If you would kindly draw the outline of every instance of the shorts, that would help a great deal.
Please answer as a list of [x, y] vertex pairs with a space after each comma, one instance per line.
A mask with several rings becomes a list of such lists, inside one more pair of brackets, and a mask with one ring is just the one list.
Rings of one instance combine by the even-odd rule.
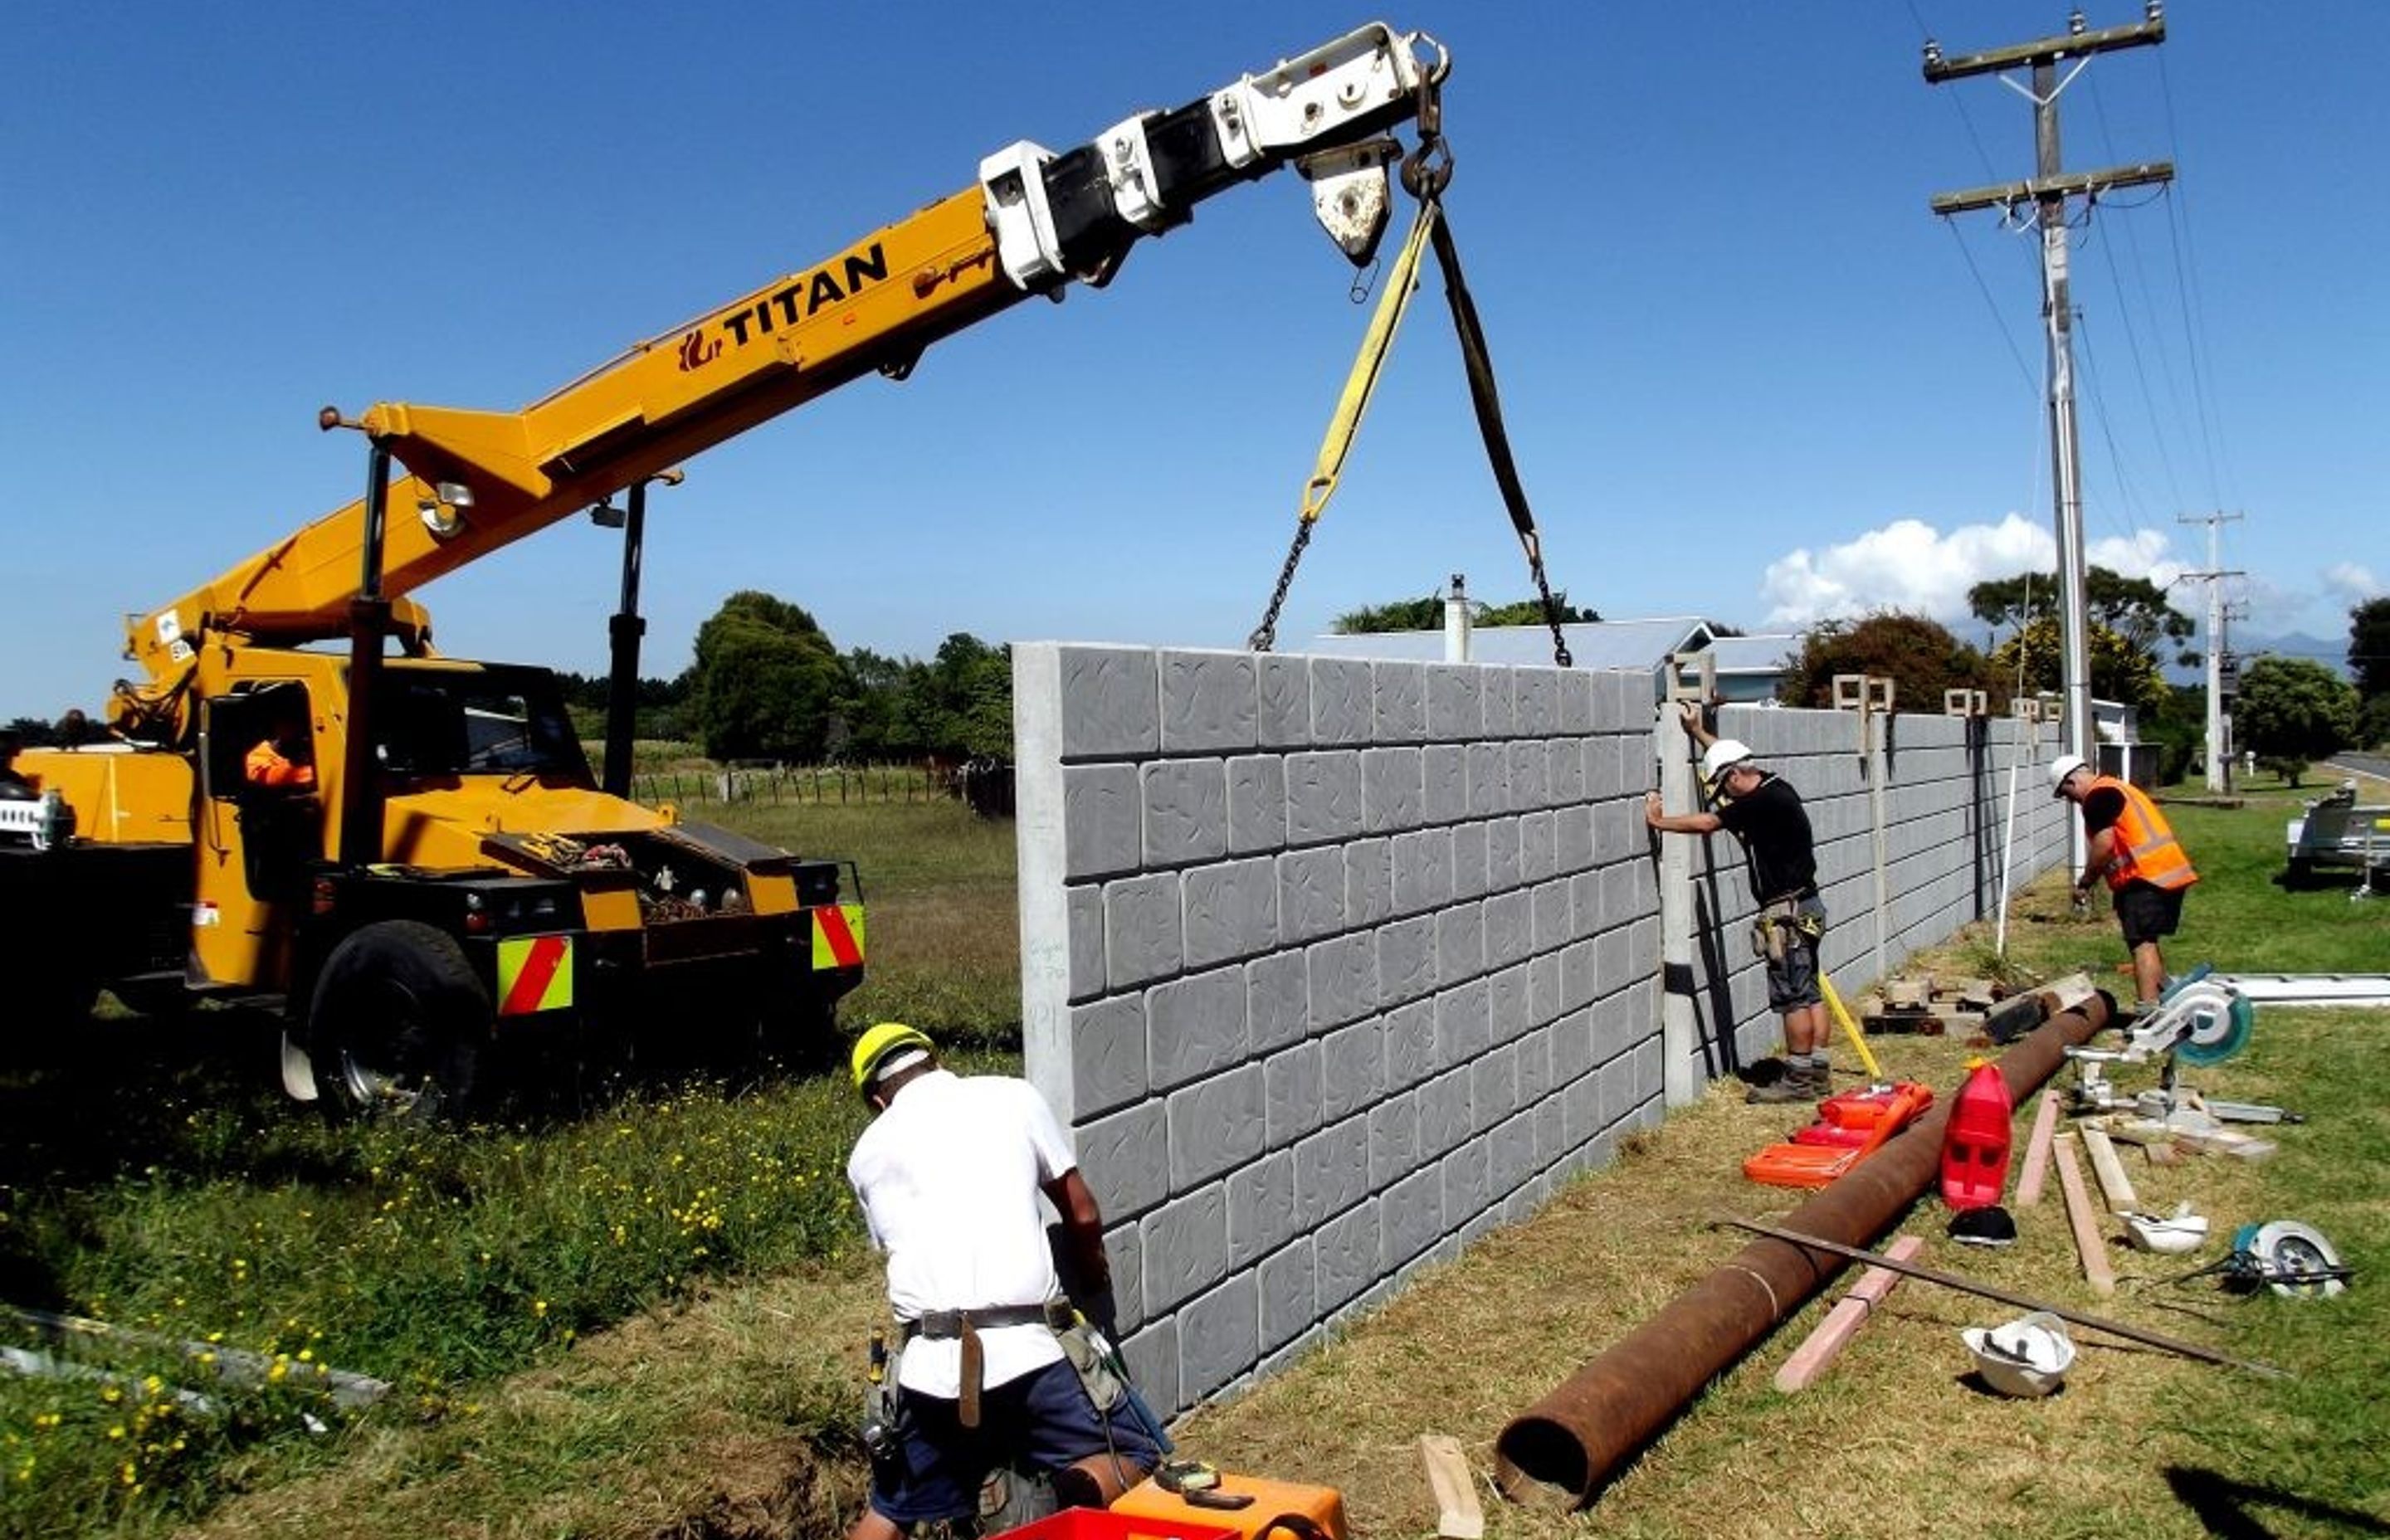
[[1781, 956], [1764, 959], [1770, 1009], [1780, 1014], [1823, 1004], [1819, 981], [1818, 949], [1826, 919], [1826, 909], [1814, 894], [1798, 902], [1801, 915], [1814, 919], [1815, 932], [1792, 926], [1781, 927], [1783, 944]]
[[2111, 898], [2127, 947], [2156, 943], [2161, 938], [2177, 932], [2186, 888], [2164, 889], [2144, 881], [2134, 880], [2114, 891]]
[[1020, 1461], [1037, 1470], [1051, 1471], [1110, 1450], [1141, 1474], [1160, 1463], [1161, 1451], [1124, 1402], [1108, 1418], [1097, 1411], [1075, 1370], [1066, 1359], [982, 1392], [980, 1427], [961, 1428], [955, 1401], [901, 1389], [901, 1470], [884, 1472], [875, 1467], [870, 1507], [900, 1527], [976, 1515], [982, 1484], [996, 1467]]

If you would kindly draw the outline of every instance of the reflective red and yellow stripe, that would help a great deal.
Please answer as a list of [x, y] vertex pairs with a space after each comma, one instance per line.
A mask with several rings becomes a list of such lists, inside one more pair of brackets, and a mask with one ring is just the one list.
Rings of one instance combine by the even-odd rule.
[[572, 937], [558, 934], [503, 939], [497, 943], [498, 1015], [510, 1016], [569, 1007], [573, 1002]]
[[864, 906], [858, 904], [815, 908], [811, 964], [815, 971], [860, 967], [864, 961], [865, 938]]

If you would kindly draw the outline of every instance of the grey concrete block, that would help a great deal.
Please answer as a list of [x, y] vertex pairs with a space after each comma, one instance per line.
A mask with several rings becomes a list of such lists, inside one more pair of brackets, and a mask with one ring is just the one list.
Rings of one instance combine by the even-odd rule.
[[1256, 1053], [1272, 1051], [1304, 1038], [1310, 1032], [1308, 968], [1303, 953], [1289, 950], [1254, 959], [1244, 966], [1250, 1049]]
[[1292, 1341], [1318, 1318], [1315, 1303], [1316, 1251], [1310, 1237], [1303, 1237], [1262, 1262], [1255, 1274], [1258, 1287], [1262, 1347], [1266, 1353]]
[[1394, 913], [1409, 915], [1441, 907], [1454, 898], [1452, 836], [1450, 829], [1435, 828], [1395, 834], [1392, 839], [1392, 905]]
[[1572, 1147], [1583, 1145], [1592, 1140], [1609, 1126], [1610, 1120], [1604, 1104], [1610, 1069], [1606, 1066], [1565, 1084], [1561, 1094], [1564, 1115], [1564, 1141]]
[[1433, 993], [1438, 983], [1436, 950], [1436, 916], [1424, 914], [1381, 926], [1375, 933], [1380, 1007], [1389, 1008], [1424, 998]]
[[1380, 743], [1413, 743], [1426, 738], [1426, 664], [1419, 662], [1380, 661], [1373, 665], [1374, 720], [1373, 736]]
[[1125, 764], [1067, 765], [1062, 772], [1064, 858], [1065, 877], [1073, 880], [1137, 871], [1142, 853], [1142, 802], [1137, 766]]
[[1628, 930], [1628, 970], [1635, 975], [1649, 975], [1658, 969], [1660, 961], [1660, 943], [1659, 923], [1655, 916], [1638, 919]]
[[1270, 1148], [1283, 1149], [1320, 1126], [1323, 1121], [1321, 1051], [1318, 1044], [1304, 1041], [1273, 1055], [1265, 1061], [1266, 1137]]
[[1593, 808], [1581, 802], [1555, 809], [1553, 824], [1555, 865], [1558, 873], [1566, 877], [1580, 874], [1594, 865], [1595, 858], [1595, 839], [1593, 831]]
[[1179, 1394], [1178, 1329], [1176, 1315], [1164, 1315], [1120, 1344], [1132, 1379], [1159, 1417], [1168, 1418], [1190, 1405]]
[[1515, 1114], [1492, 1129], [1490, 1153], [1490, 1179], [1496, 1192], [1510, 1193], [1523, 1185], [1537, 1169], [1537, 1139], [1535, 1115], [1531, 1111]]
[[1109, 1226], [1102, 1238], [1112, 1286], [1118, 1328], [1124, 1332], [1133, 1331], [1148, 1318], [1143, 1305], [1140, 1226], [1134, 1223]]
[[1427, 665], [1427, 728], [1430, 738], [1447, 740], [1464, 740], [1480, 735], [1484, 723], [1479, 687], [1480, 669], [1465, 664], [1431, 663]]
[[1197, 1082], [1168, 1096], [1167, 1115], [1174, 1191], [1186, 1191], [1257, 1158], [1264, 1150], [1266, 1134], [1264, 1065], [1251, 1063]]
[[1114, 879], [1103, 886], [1108, 983], [1112, 990], [1129, 989], [1178, 972], [1183, 965], [1180, 883], [1176, 872]]
[[1394, 1008], [1383, 1017], [1387, 1087], [1390, 1092], [1406, 1089], [1427, 1078], [1437, 1069], [1436, 1003], [1424, 998]]
[[1514, 675], [1515, 704], [1513, 728], [1519, 735], [1533, 737], [1547, 737], [1560, 730], [1560, 673], [1539, 667], [1519, 669]]
[[1518, 1101], [1521, 1106], [1533, 1105], [1547, 1097], [1553, 1087], [1552, 1070], [1554, 1039], [1562, 1028], [1561, 1022], [1536, 1027], [1515, 1044]]
[[1200, 1400], [1228, 1384], [1253, 1365], [1259, 1354], [1259, 1303], [1257, 1281], [1250, 1272], [1227, 1278], [1218, 1289], [1187, 1305], [1180, 1315], [1180, 1379], [1182, 1393]]
[[1640, 805], [1631, 800], [1619, 800], [1598, 804], [1592, 811], [1596, 864], [1604, 866], [1628, 859], [1638, 850], [1649, 852], [1649, 827]]
[[1159, 749], [1159, 705], [1155, 654], [1145, 648], [1064, 646], [1059, 652], [1061, 690], [1060, 748], [1064, 759], [1151, 755]]
[[1103, 1213], [1123, 1220], [1162, 1202], [1169, 1191], [1167, 1138], [1163, 1106], [1155, 1100], [1079, 1124], [1075, 1130], [1076, 1153], [1082, 1172]]
[[1279, 945], [1279, 877], [1277, 861], [1266, 855], [1190, 869], [1182, 876], [1185, 966], [1196, 969], [1267, 951]]
[[1620, 760], [1615, 739], [1596, 738], [1586, 740], [1584, 747], [1584, 771], [1586, 797], [1588, 802], [1600, 802], [1621, 795], [1622, 789], [1619, 773]]
[[1253, 653], [1164, 650], [1160, 655], [1161, 750], [1167, 754], [1253, 749], [1258, 740], [1258, 698]]
[[1157, 762], [1141, 766], [1142, 817], [1144, 858], [1147, 866], [1171, 866], [1220, 858], [1228, 851], [1226, 764], [1217, 758]]
[[1251, 1040], [1247, 1028], [1247, 981], [1242, 969], [1231, 966], [1176, 980], [1147, 991], [1145, 998], [1150, 1080], [1156, 1090], [1169, 1090], [1245, 1059]]
[[1471, 1091], [1473, 1112], [1472, 1132], [1484, 1132], [1512, 1112], [1518, 1104], [1517, 1047], [1507, 1044], [1488, 1052], [1471, 1066]]
[[1374, 926], [1394, 914], [1392, 851], [1392, 839], [1377, 837], [1354, 841], [1344, 846], [1346, 921], [1352, 926]]
[[1560, 738], [1547, 741], [1547, 789], [1549, 800], [1554, 806], [1569, 806], [1585, 801], [1585, 779], [1583, 740], [1575, 738]]
[[1529, 893], [1517, 888], [1497, 892], [1484, 901], [1487, 960], [1489, 967], [1500, 968], [1523, 959], [1533, 951], [1532, 912]]
[[1491, 1042], [1509, 1042], [1517, 1039], [1534, 1025], [1531, 971], [1526, 962], [1519, 962], [1492, 973], [1487, 980]]
[[1488, 817], [1511, 812], [1510, 762], [1505, 745], [1497, 742], [1473, 741], [1466, 745], [1465, 768], [1466, 810], [1471, 817]]
[[1601, 904], [1602, 874], [1597, 870], [1578, 873], [1570, 879], [1572, 900], [1572, 923], [1577, 935], [1589, 936], [1604, 924]]
[[1415, 746], [1368, 748], [1361, 751], [1363, 824], [1368, 832], [1381, 834], [1415, 828], [1424, 820], [1423, 751]]
[[1229, 852], [1232, 855], [1275, 852], [1287, 842], [1287, 799], [1284, 760], [1277, 754], [1237, 756], [1227, 763]]
[[1227, 1273], [1227, 1196], [1225, 1184], [1214, 1184], [1166, 1204], [1145, 1217], [1140, 1226], [1145, 1300], [1150, 1312], [1158, 1315], [1173, 1310], [1217, 1282]]
[[1438, 1063], [1448, 1068], [1470, 1061], [1491, 1046], [1488, 983], [1481, 978], [1442, 992], [1435, 1000]]
[[1414, 1094], [1419, 1118], [1421, 1160], [1436, 1159], [1459, 1147], [1474, 1134], [1476, 1128], [1471, 1065], [1464, 1062], [1423, 1084]]
[[1528, 812], [1547, 807], [1548, 803], [1548, 755], [1543, 739], [1532, 738], [1510, 742], [1506, 746], [1509, 766], [1510, 806], [1513, 811]]
[[1257, 655], [1258, 734], [1260, 746], [1266, 749], [1294, 749], [1312, 744], [1309, 660], [1299, 657], [1268, 653]]
[[1374, 695], [1370, 662], [1357, 660], [1314, 658], [1309, 660], [1311, 675], [1311, 730], [1313, 742], [1321, 745], [1360, 744], [1368, 740], [1374, 719]]
[[1147, 1034], [1143, 997], [1133, 993], [1074, 1007], [1071, 1010], [1071, 1053], [1075, 1115], [1082, 1118], [1101, 1114], [1141, 1098], [1147, 1090]]
[[1535, 1124], [1536, 1161], [1539, 1166], [1548, 1168], [1561, 1161], [1573, 1148], [1566, 1137], [1564, 1104], [1560, 1097], [1546, 1097], [1528, 1104]]
[[1356, 1115], [1308, 1136], [1295, 1146], [1297, 1201], [1301, 1222], [1306, 1228], [1317, 1226], [1330, 1216], [1350, 1210], [1365, 1197], [1369, 1187], [1367, 1116]]
[[1484, 971], [1484, 940], [1482, 905], [1474, 901], [1458, 903], [1439, 910], [1433, 917], [1436, 931], [1436, 977], [1445, 984], [1458, 983]]
[[1514, 693], [1514, 671], [1506, 667], [1484, 667], [1478, 676], [1484, 738], [1502, 738], [1513, 736], [1515, 731]]
[[1564, 735], [1584, 735], [1592, 731], [1594, 725], [1594, 678], [1581, 670], [1570, 669], [1559, 673], [1558, 732]]
[[1488, 1164], [1489, 1141], [1479, 1137], [1459, 1146], [1443, 1158], [1436, 1168], [1444, 1187], [1444, 1208], [1447, 1223], [1466, 1226], [1469, 1221], [1486, 1213], [1493, 1200]]
[[1631, 969], [1627, 930], [1614, 929], [1603, 932], [1595, 939], [1596, 956], [1595, 961], [1596, 974], [1605, 988], [1615, 988], [1636, 976]]
[[1413, 1093], [1401, 1093], [1386, 1099], [1368, 1110], [1369, 1179], [1372, 1188], [1381, 1188], [1416, 1168], [1420, 1161], [1419, 1119]]
[[1358, 1298], [1378, 1277], [1381, 1251], [1379, 1205], [1373, 1199], [1321, 1226], [1315, 1237], [1316, 1308], [1330, 1312]]
[[1490, 819], [1484, 825], [1486, 840], [1486, 892], [1500, 893], [1518, 887], [1521, 880], [1520, 818], [1511, 815]]
[[1320, 1044], [1322, 1110], [1325, 1118], [1331, 1123], [1368, 1107], [1384, 1093], [1385, 1077], [1382, 1020], [1372, 1018], [1328, 1033]]
[[1285, 760], [1288, 805], [1288, 839], [1298, 846], [1351, 840], [1364, 831], [1361, 755], [1351, 749], [1291, 753]]
[[1231, 1174], [1227, 1183], [1229, 1265], [1232, 1270], [1247, 1267], [1286, 1243], [1300, 1230], [1295, 1201], [1294, 1162], [1291, 1149], [1278, 1149]]
[[1565, 879], [1552, 878], [1537, 883], [1530, 892], [1532, 945], [1537, 953], [1550, 953], [1565, 945], [1578, 934], [1574, 929], [1569, 884]]
[[1446, 1227], [1442, 1177], [1438, 1169], [1433, 1167], [1415, 1172], [1387, 1188], [1381, 1198], [1381, 1270], [1391, 1271], [1427, 1251], [1444, 1234]]
[[1622, 865], [1607, 866], [1600, 870], [1600, 925], [1605, 929], [1617, 927], [1627, 922], [1640, 911], [1634, 867]]
[[1483, 824], [1462, 824], [1452, 828], [1453, 892], [1456, 901], [1480, 897], [1488, 891], [1487, 827]]
[[1069, 995], [1073, 1000], [1084, 1000], [1103, 992], [1107, 988], [1103, 897], [1100, 887], [1092, 884], [1069, 888], [1066, 895]]
[[1290, 945], [1336, 933], [1345, 928], [1345, 863], [1343, 850], [1333, 845], [1284, 853], [1277, 857], [1279, 926], [1282, 941]]
[[1422, 820], [1431, 825], [1453, 823], [1468, 815], [1466, 751], [1462, 745], [1452, 743], [1430, 743], [1420, 751], [1423, 785]]
[[1370, 932], [1360, 931], [1312, 944], [1304, 949], [1310, 993], [1310, 1013], [1314, 1030], [1341, 1025], [1373, 1013], [1379, 1007], [1375, 950]]
[[1592, 1004], [1601, 991], [1595, 943], [1589, 939], [1572, 943], [1561, 955], [1562, 973], [1561, 1009], [1574, 1012]]
[[1560, 954], [1548, 952], [1532, 956], [1527, 966], [1529, 973], [1529, 1013], [1531, 1025], [1544, 1025], [1557, 1019], [1562, 1012], [1563, 969]]
[[1547, 809], [1523, 815], [1518, 821], [1520, 842], [1519, 878], [1523, 885], [1533, 885], [1551, 879], [1558, 868], [1554, 813]]

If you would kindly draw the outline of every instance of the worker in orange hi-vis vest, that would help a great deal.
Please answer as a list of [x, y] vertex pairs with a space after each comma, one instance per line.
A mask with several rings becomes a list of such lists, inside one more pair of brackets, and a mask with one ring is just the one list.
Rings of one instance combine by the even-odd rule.
[[2099, 775], [2080, 757], [2063, 754], [2049, 766], [2054, 794], [2073, 801], [2081, 811], [2087, 836], [2087, 866], [2075, 883], [2075, 899], [2079, 907], [2094, 880], [2104, 875], [2133, 964], [2138, 1010], [2145, 1011], [2157, 1006], [2167, 976], [2159, 940], [2177, 931], [2185, 892], [2199, 878], [2162, 812], [2142, 790], [2117, 777]]
[[276, 711], [271, 734], [249, 751], [244, 760], [244, 777], [251, 787], [287, 790], [312, 790], [316, 781], [312, 760], [312, 738], [302, 703], [293, 700]]

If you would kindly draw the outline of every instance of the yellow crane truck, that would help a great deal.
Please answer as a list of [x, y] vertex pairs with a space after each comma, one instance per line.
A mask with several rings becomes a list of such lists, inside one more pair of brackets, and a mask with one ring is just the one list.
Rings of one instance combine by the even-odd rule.
[[[1022, 140], [983, 160], [975, 185], [648, 341], [517, 413], [379, 403], [353, 418], [326, 407], [319, 426], [361, 430], [369, 448], [364, 496], [128, 624], [126, 654], [142, 674], [115, 687], [103, 741], [20, 753], [19, 797], [0, 802], [0, 943], [20, 1020], [40, 1006], [79, 1020], [103, 985], [137, 1006], [210, 995], [266, 1002], [282, 1011], [284, 1088], [337, 1112], [463, 1110], [486, 1088], [492, 1047], [514, 1037], [630, 1040], [710, 1020], [827, 1034], [835, 1000], [861, 982], [864, 924], [853, 867], [791, 853], [628, 800], [628, 702], [637, 658], [636, 573], [646, 489], [698, 452], [869, 373], [903, 379], [927, 346], [1033, 296], [1110, 280], [1134, 242], [1189, 221], [1195, 202], [1295, 161], [1322, 224], [1359, 263], [1385, 225], [1391, 125], [1429, 112], [1447, 63], [1434, 40], [1374, 23], [1173, 110], [1140, 113], [1060, 154]], [[549, 672], [443, 656], [414, 589], [583, 508], [626, 530], [604, 776], [593, 776]]]

